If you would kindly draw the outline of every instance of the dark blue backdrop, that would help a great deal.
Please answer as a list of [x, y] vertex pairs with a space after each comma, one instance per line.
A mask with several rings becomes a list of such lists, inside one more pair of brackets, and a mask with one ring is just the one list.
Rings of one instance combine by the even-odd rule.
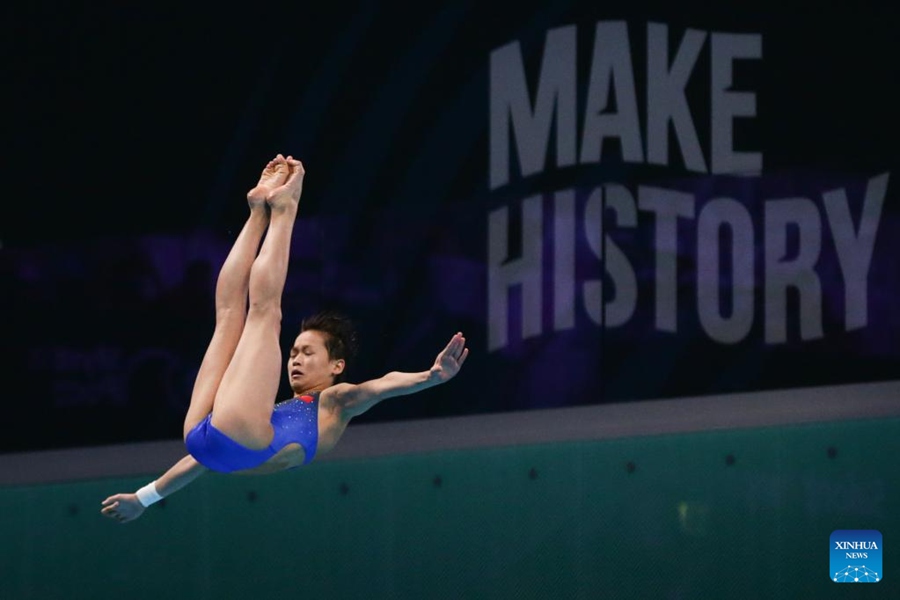
[[[247, 212], [243, 197], [268, 157], [279, 151], [302, 158], [307, 174], [284, 303], [285, 342], [292, 338], [303, 315], [320, 308], [342, 308], [358, 321], [363, 352], [349, 374], [358, 381], [391, 370], [424, 370], [452, 333], [465, 331], [473, 353], [457, 381], [424, 394], [386, 403], [360, 418], [369, 421], [430, 417], [892, 379], [900, 374], [900, 268], [897, 134], [898, 78], [895, 12], [886, 8], [795, 10], [780, 3], [707, 7], [702, 4], [639, 8], [568, 2], [519, 5], [515, 10], [458, 2], [396, 9], [370, 4], [287, 5], [258, 14], [244, 8], [189, 9], [81, 7], [49, 3], [8, 10], [3, 38], [13, 62], [6, 76], [6, 199], [2, 231], [4, 382], [0, 451], [177, 438], [196, 368], [211, 332], [213, 288], [217, 271]], [[762, 154], [762, 169], [751, 174], [700, 172], [683, 161], [684, 128], [670, 123], [665, 165], [627, 159], [623, 139], [612, 136], [602, 145], [602, 160], [567, 159], [557, 142], [566, 127], [556, 111], [545, 137], [509, 123], [509, 182], [491, 186], [489, 169], [499, 150], [491, 146], [492, 52], [516, 42], [533, 117], [541, 96], [563, 106], [563, 96], [540, 95], [542, 82], [569, 68], [566, 62], [543, 67], [549, 32], [573, 25], [577, 33], [574, 98], [578, 146], [591, 111], [589, 92], [610, 83], [602, 114], [621, 114], [630, 106], [622, 70], [592, 81], [597, 22], [625, 24], [642, 149], [646, 153], [651, 28], [664, 27], [670, 61], [692, 30], [703, 39], [683, 94], [707, 165], [711, 164], [713, 37], [741, 33], [762, 40], [759, 58], [734, 61], [732, 89], [755, 95], [755, 116], [734, 119], [734, 149]], [[713, 339], [702, 321], [700, 281], [719, 289], [719, 318], [734, 316], [739, 295], [750, 307], [748, 328], [731, 343]], [[602, 281], [604, 302], [621, 301], [628, 285], [603, 270], [617, 247], [634, 276], [631, 312], [619, 325], [585, 290]], [[647, 208], [652, 189], [666, 191], [665, 207], [679, 191], [692, 213], [678, 218], [672, 245], [661, 239], [657, 214]], [[767, 295], [767, 274], [801, 259], [811, 251], [815, 260], [778, 299]], [[858, 238], [872, 250], [854, 294], [844, 294], [852, 268], [841, 263], [840, 248]], [[722, 219], [750, 227], [702, 231], [700, 214], [718, 197], [733, 201]], [[527, 139], [547, 150], [538, 173], [527, 173], [516, 144]], [[733, 241], [748, 234], [750, 281], [737, 281]], [[628, 226], [612, 208], [613, 185], [625, 191], [637, 219]], [[785, 317], [784, 340], [771, 337], [771, 310]], [[777, 202], [795, 198], [782, 224], [771, 224]], [[671, 289], [659, 283], [663, 262], [675, 269]], [[845, 210], [850, 230], [833, 228], [835, 210]], [[699, 259], [700, 248], [713, 248], [717, 263]], [[657, 310], [674, 316], [670, 327]]]

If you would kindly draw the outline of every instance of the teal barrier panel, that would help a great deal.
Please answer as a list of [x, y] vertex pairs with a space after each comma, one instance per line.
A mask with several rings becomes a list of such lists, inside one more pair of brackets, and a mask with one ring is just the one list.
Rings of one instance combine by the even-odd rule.
[[[482, 449], [325, 462], [271, 477], [209, 475], [149, 510], [137, 521], [124, 526], [99, 516], [100, 501], [114, 492], [135, 490], [153, 476], [0, 489], [0, 596], [3, 600], [72, 598], [101, 599], [346, 598], [457, 599], [466, 598], [803, 599], [900, 597], [900, 419], [879, 419], [797, 426]], [[873, 584], [843, 584], [830, 581], [829, 537], [837, 529], [875, 529], [883, 534], [884, 580]]]

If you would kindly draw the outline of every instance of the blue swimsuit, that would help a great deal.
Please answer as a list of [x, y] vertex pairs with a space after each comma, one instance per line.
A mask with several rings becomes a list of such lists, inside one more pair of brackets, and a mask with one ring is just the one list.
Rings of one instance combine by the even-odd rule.
[[270, 420], [274, 430], [274, 437], [270, 445], [266, 448], [258, 450], [251, 449], [233, 440], [211, 424], [211, 414], [193, 428], [185, 438], [185, 444], [190, 454], [199, 462], [211, 470], [227, 473], [252, 468], [263, 464], [289, 443], [299, 443], [305, 451], [304, 465], [310, 463], [315, 456], [318, 438], [318, 408], [319, 391], [277, 403]]

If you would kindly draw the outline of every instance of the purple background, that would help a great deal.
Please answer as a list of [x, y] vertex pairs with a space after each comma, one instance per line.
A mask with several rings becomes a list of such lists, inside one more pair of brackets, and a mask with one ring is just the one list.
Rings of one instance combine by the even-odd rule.
[[[349, 374], [356, 381], [394, 370], [424, 370], [453, 332], [465, 331], [473, 353], [452, 385], [380, 405], [360, 420], [393, 420], [893, 379], [900, 373], [900, 268], [897, 138], [898, 74], [893, 11], [855, 6], [851, 14], [820, 6], [813, 15], [774, 4], [707, 8], [702, 4], [639, 9], [578, 3], [522, 4], [514, 12], [463, 2], [425, 8], [411, 5], [401, 13], [375, 5], [295, 6], [257, 16], [248, 9], [218, 7], [214, 20], [199, 9], [77, 7], [39, 3], [9, 11], [3, 38], [14, 61], [7, 78], [6, 202], [0, 233], [3, 286], [4, 416], [0, 422], [0, 452], [178, 438], [194, 375], [212, 329], [214, 277], [246, 215], [245, 194], [272, 153], [290, 153], [303, 159], [307, 173], [284, 300], [284, 340], [292, 339], [302, 316], [320, 308], [339, 307], [357, 319], [363, 347]], [[589, 190], [609, 182], [689, 190], [701, 204], [712, 196], [728, 195], [743, 203], [760, 224], [761, 200], [846, 187], [857, 216], [866, 180], [891, 170], [869, 278], [869, 327], [842, 332], [843, 284], [832, 245], [825, 241], [817, 271], [823, 282], [824, 340], [763, 345], [759, 300], [750, 336], [730, 347], [710, 342], [697, 323], [691, 236], [679, 246], [679, 332], [655, 332], [652, 321], [652, 222], [616, 234], [638, 272], [639, 302], [635, 316], [620, 329], [597, 328], [577, 306], [575, 329], [512, 342], [500, 351], [487, 352], [487, 214], [535, 194], [575, 187], [579, 211]], [[521, 40], [529, 82], [535, 80], [546, 29], [576, 23], [581, 53], [589, 56], [593, 24], [600, 19], [625, 19], [632, 29], [637, 87], [641, 91], [643, 29], [648, 21], [667, 23], [675, 40], [688, 28], [763, 34], [763, 59], [735, 75], [742, 87], [756, 91], [759, 112], [751, 127], [736, 131], [743, 147], [764, 152], [764, 174], [751, 182], [686, 173], [675, 160], [671, 169], [626, 165], [607, 147], [602, 165], [553, 170], [491, 192], [488, 186], [488, 62], [491, 49]], [[597, 278], [601, 266], [579, 239], [577, 278]], [[709, 92], [702, 85], [688, 89], [693, 109]], [[705, 141], [709, 127], [695, 115], [698, 133]]]

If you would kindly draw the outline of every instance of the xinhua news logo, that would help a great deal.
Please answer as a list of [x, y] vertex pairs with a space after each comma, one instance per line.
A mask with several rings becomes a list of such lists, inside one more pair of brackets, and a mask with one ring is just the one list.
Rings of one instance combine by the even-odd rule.
[[875, 530], [834, 530], [830, 538], [830, 577], [833, 582], [840, 583], [876, 583], [882, 580], [883, 553], [882, 534]]

